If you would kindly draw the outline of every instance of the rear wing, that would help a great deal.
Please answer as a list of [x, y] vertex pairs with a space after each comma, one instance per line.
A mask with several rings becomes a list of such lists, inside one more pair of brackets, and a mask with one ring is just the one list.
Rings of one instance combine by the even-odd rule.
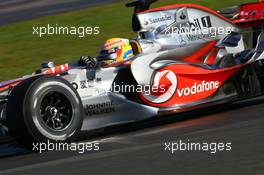
[[219, 13], [227, 18], [231, 19], [231, 20], [239, 26], [242, 27], [262, 26], [264, 23], [264, 2], [258, 1], [260, 2], [243, 4], [239, 6], [230, 7], [222, 9], [221, 9], [217, 12]]

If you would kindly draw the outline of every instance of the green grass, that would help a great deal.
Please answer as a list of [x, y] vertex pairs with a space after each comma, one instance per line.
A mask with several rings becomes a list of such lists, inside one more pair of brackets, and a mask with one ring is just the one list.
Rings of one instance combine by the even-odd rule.
[[[129, 9], [124, 6], [124, 2], [93, 7], [73, 12], [72, 12], [34, 19], [35, 20], [21, 22], [0, 27], [0, 80], [6, 80], [28, 74], [39, 68], [41, 62], [45, 60], [52, 60], [58, 64], [75, 60], [82, 55], [86, 55], [97, 56], [101, 46], [107, 38], [118, 37], [133, 38], [137, 35], [131, 31], [131, 17], [133, 9]], [[45, 26], [48, 24], [56, 24], [64, 26], [100, 26], [100, 35], [93, 36], [89, 36], [82, 38], [75, 36], [51, 36], [39, 38], [39, 37], [32, 35], [32, 26]], [[223, 0], [219, 1], [213, 0], [159, 0], [161, 1], [152, 6], [155, 7], [179, 3], [194, 3], [202, 5], [212, 9], [218, 9], [222, 7], [236, 5], [248, 2], [255, 2], [252, 0], [247, 1], [239, 0]]]

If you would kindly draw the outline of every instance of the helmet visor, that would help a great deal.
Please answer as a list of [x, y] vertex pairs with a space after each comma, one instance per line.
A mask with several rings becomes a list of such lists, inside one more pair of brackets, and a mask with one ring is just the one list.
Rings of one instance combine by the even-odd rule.
[[118, 47], [108, 50], [101, 50], [100, 54], [98, 58], [101, 60], [114, 60], [118, 58], [118, 56], [117, 52], [119, 48], [120, 47]]

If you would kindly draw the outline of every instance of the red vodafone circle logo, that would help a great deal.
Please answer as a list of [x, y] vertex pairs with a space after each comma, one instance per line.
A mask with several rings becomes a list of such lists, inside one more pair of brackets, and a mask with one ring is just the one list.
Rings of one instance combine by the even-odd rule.
[[[165, 71], [157, 72], [153, 79], [152, 88], [152, 90], [150, 94], [148, 94], [144, 93], [143, 96], [149, 101], [153, 103], [163, 103], [169, 100], [174, 94], [177, 88], [177, 84], [178, 82], [175, 73], [169, 70], [163, 70]], [[153, 88], [154, 87], [156, 88]]]

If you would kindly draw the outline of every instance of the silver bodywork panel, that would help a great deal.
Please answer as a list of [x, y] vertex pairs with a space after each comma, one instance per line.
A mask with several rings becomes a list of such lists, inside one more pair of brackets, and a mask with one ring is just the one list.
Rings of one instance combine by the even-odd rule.
[[151, 107], [140, 104], [129, 100], [121, 94], [111, 92], [111, 87], [118, 72], [120, 68], [105, 68], [103, 69], [98, 69], [96, 72], [96, 78], [93, 80], [88, 80], [87, 73], [88, 69], [73, 69], [68, 71], [68, 75], [63, 76], [63, 78], [69, 81], [75, 87], [81, 98], [85, 115], [83, 123], [82, 130], [90, 130], [113, 125], [127, 123], [135, 121], [147, 119], [157, 115], [158, 113], [158, 108]]

